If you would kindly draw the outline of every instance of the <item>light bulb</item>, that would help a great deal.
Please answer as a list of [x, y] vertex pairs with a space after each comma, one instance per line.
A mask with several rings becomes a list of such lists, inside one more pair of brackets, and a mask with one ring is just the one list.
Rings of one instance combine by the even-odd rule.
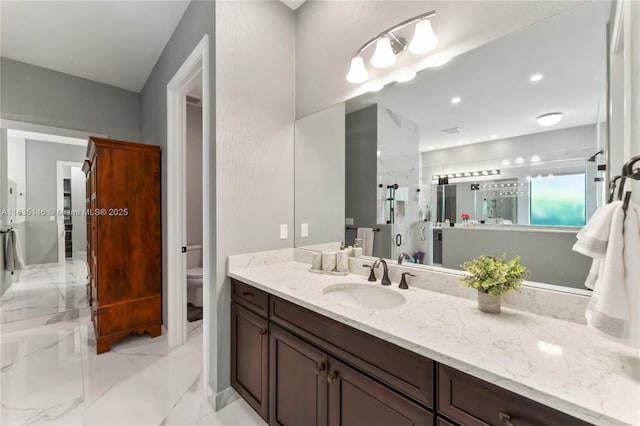
[[391, 42], [388, 37], [384, 36], [376, 42], [376, 48], [374, 54], [371, 59], [371, 65], [377, 68], [385, 68], [389, 67], [395, 63], [396, 57], [391, 46]]
[[354, 83], [361, 83], [367, 80], [369, 76], [364, 64], [362, 57], [358, 55], [352, 58], [350, 68], [348, 73], [346, 77], [347, 81]]
[[415, 54], [423, 54], [432, 50], [437, 46], [439, 39], [434, 33], [432, 28], [431, 21], [427, 19], [423, 19], [416, 24], [414, 34], [412, 40], [409, 45], [409, 50]]

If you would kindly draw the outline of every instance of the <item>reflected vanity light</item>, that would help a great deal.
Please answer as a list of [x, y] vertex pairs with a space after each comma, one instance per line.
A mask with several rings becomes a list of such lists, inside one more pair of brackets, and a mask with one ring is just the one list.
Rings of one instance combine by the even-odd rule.
[[533, 163], [534, 162], [540, 162], [541, 160], [540, 156], [534, 154], [529, 161]]
[[478, 177], [480, 176], [499, 175], [501, 170], [495, 169], [491, 170], [471, 171], [451, 173], [451, 174], [432, 175], [432, 180], [436, 181], [443, 177], [448, 177], [449, 179], [460, 178]]
[[504, 166], [509, 166], [511, 164], [510, 160], [505, 158], [506, 159], [502, 160], [501, 165]]
[[544, 352], [551, 355], [558, 356], [562, 355], [563, 352], [562, 347], [548, 342], [542, 341], [538, 341], [538, 349], [542, 352]]
[[524, 163], [524, 158], [521, 156], [517, 156], [514, 161], [515, 164], [520, 164]]
[[[375, 45], [375, 51], [370, 60], [371, 65], [376, 68], [388, 68], [396, 62], [398, 56], [402, 55], [407, 49], [414, 54], [425, 54], [433, 50], [437, 45], [439, 40], [433, 30], [430, 19], [437, 14], [434, 10], [410, 18], [378, 34], [360, 47], [352, 57], [350, 67], [346, 77], [347, 81], [356, 84], [362, 83], [368, 79], [368, 74], [361, 54], [371, 46]], [[414, 33], [410, 44], [402, 37], [398, 37], [393, 33], [415, 23]], [[429, 66], [435, 66], [442, 65], [433, 63]]]

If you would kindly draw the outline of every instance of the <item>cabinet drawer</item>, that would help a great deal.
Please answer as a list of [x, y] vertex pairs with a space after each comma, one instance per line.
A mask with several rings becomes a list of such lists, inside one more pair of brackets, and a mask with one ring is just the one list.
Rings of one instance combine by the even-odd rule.
[[270, 320], [290, 330], [331, 354], [374, 377], [400, 392], [411, 397], [429, 407], [434, 406], [435, 363], [431, 360], [316, 313], [271, 295], [270, 300]]
[[253, 287], [233, 279], [232, 280], [232, 300], [238, 304], [266, 318], [268, 317], [268, 294]]
[[587, 423], [496, 386], [443, 365], [439, 365], [438, 374], [438, 411], [461, 424], [470, 426], [501, 425], [533, 426], [552, 425], [589, 425]]

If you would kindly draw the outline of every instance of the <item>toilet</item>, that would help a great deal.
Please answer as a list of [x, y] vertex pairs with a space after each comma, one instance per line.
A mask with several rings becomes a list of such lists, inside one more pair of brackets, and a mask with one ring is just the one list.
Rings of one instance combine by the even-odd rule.
[[203, 282], [202, 253], [202, 245], [195, 244], [193, 245], [187, 245], [187, 302], [199, 307], [203, 306], [203, 292], [202, 288]]

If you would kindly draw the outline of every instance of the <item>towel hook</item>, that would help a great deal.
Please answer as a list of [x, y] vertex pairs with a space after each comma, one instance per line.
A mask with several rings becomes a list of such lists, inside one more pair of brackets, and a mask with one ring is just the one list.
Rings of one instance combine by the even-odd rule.
[[616, 175], [609, 184], [609, 192], [608, 203], [614, 202], [613, 201], [615, 195], [615, 192], [617, 181], [621, 179], [623, 177], [620, 175]]
[[[624, 185], [627, 178], [636, 180], [640, 180], [640, 168], [633, 171], [633, 164], [640, 162], [640, 155], [632, 158], [623, 166], [622, 171], [622, 175], [620, 187], [618, 191], [618, 199], [622, 200], [622, 194], [624, 191]], [[624, 198], [623, 207], [625, 214], [629, 205], [632, 193], [631, 191], [627, 191]]]

